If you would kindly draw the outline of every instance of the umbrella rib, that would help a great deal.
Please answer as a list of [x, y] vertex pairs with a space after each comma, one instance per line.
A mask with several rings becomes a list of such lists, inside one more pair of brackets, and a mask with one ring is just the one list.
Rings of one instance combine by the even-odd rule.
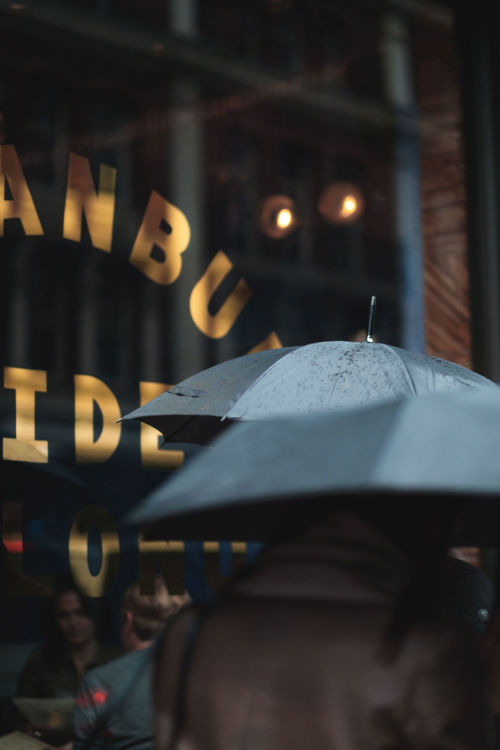
[[[297, 347], [290, 347], [287, 353], [272, 363], [272, 365], [265, 369], [252, 383], [229, 407], [221, 418], [223, 421], [227, 418], [232, 409], [236, 408], [239, 403], [243, 398], [247, 398], [263, 378], [268, 376], [278, 364], [280, 364], [291, 354], [299, 348]], [[242, 417], [245, 412], [242, 412]]]
[[335, 379], [330, 390], [327, 403], [329, 404], [334, 394], [338, 384], [340, 376], [340, 371], [337, 371]]
[[384, 348], [389, 350], [392, 354], [396, 355], [402, 366], [404, 372], [410, 384], [414, 394], [418, 395], [417, 387], [411, 373], [408, 368], [403, 359], [398, 352], [396, 347], [390, 347], [385, 344], [381, 344]]

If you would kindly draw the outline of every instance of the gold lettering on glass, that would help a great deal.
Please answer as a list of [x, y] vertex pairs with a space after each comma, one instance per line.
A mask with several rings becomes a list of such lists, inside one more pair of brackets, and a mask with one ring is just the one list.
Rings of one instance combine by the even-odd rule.
[[[185, 216], [181, 210], [167, 201], [158, 193], [154, 190], [151, 195], [137, 236], [128, 261], [155, 283], [166, 286], [173, 283], [181, 273], [182, 265], [181, 254], [187, 249], [191, 235], [189, 224]], [[152, 256], [155, 250], [159, 254], [160, 258]]]
[[[75, 389], [75, 451], [77, 463], [102, 463], [109, 459], [118, 446], [121, 435], [121, 423], [116, 423], [121, 417], [120, 406], [115, 396], [108, 386], [101, 380], [93, 376], [85, 375], [74, 375]], [[102, 416], [102, 429], [99, 435], [95, 437], [94, 418], [94, 404], [99, 408]]]
[[209, 303], [216, 290], [233, 268], [233, 264], [223, 251], [219, 251], [212, 260], [202, 277], [193, 288], [190, 297], [190, 311], [193, 321], [200, 331], [210, 338], [217, 339], [226, 335], [245, 306], [251, 296], [252, 292], [244, 279], [240, 279], [234, 289], [214, 315], [209, 310]]
[[85, 216], [91, 240], [93, 246], [106, 252], [110, 252], [112, 239], [115, 202], [116, 168], [101, 164], [99, 175], [99, 189], [96, 191], [90, 168], [89, 162], [86, 158], [70, 153], [69, 158], [67, 188], [63, 222], [63, 237], [76, 242], [81, 240], [83, 215]]
[[35, 439], [35, 393], [47, 391], [47, 375], [46, 371], [12, 367], [4, 367], [4, 388], [15, 390], [16, 420], [16, 438], [3, 437], [3, 456], [4, 460], [21, 461], [27, 461], [37, 463], [48, 463], [48, 441]]

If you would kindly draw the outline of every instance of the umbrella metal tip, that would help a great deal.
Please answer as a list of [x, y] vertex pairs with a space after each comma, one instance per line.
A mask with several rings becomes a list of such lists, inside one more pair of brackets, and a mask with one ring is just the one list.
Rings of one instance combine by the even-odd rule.
[[369, 314], [369, 318], [366, 337], [365, 342], [372, 343], [374, 342], [374, 326], [376, 303], [376, 297], [372, 295], [371, 297]]

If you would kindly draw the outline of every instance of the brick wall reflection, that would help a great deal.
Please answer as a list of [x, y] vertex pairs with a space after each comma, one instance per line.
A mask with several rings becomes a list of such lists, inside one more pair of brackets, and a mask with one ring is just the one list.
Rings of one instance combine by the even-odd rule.
[[464, 163], [458, 68], [451, 25], [443, 25], [441, 29], [421, 28], [416, 37], [416, 82], [422, 121], [421, 154], [424, 274], [427, 350], [428, 354], [445, 358], [467, 367], [471, 367], [471, 344], [467, 248]]

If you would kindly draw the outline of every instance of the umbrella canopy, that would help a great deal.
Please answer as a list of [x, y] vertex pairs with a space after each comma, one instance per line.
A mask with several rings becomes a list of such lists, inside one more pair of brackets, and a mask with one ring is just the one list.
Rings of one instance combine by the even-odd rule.
[[201, 453], [148, 496], [132, 515], [131, 520], [137, 523], [155, 523], [154, 535], [170, 538], [225, 538], [266, 540], [295, 514], [304, 517], [323, 503], [331, 502], [332, 495], [386, 495], [390, 493], [427, 497], [433, 502], [437, 496], [473, 499], [471, 522], [467, 524], [468, 543], [481, 543], [477, 535], [491, 528], [491, 518], [484, 524], [485, 510], [494, 511], [500, 491], [500, 387], [468, 393], [440, 394], [342, 410], [330, 414], [265, 422], [243, 422], [235, 425], [213, 443], [213, 447]]
[[197, 373], [123, 418], [140, 420], [160, 430], [169, 441], [205, 444], [234, 420], [257, 420], [290, 415], [311, 414], [388, 399], [420, 395], [435, 391], [452, 391], [494, 385], [489, 380], [454, 363], [382, 344], [332, 341], [260, 352], [236, 358]]

